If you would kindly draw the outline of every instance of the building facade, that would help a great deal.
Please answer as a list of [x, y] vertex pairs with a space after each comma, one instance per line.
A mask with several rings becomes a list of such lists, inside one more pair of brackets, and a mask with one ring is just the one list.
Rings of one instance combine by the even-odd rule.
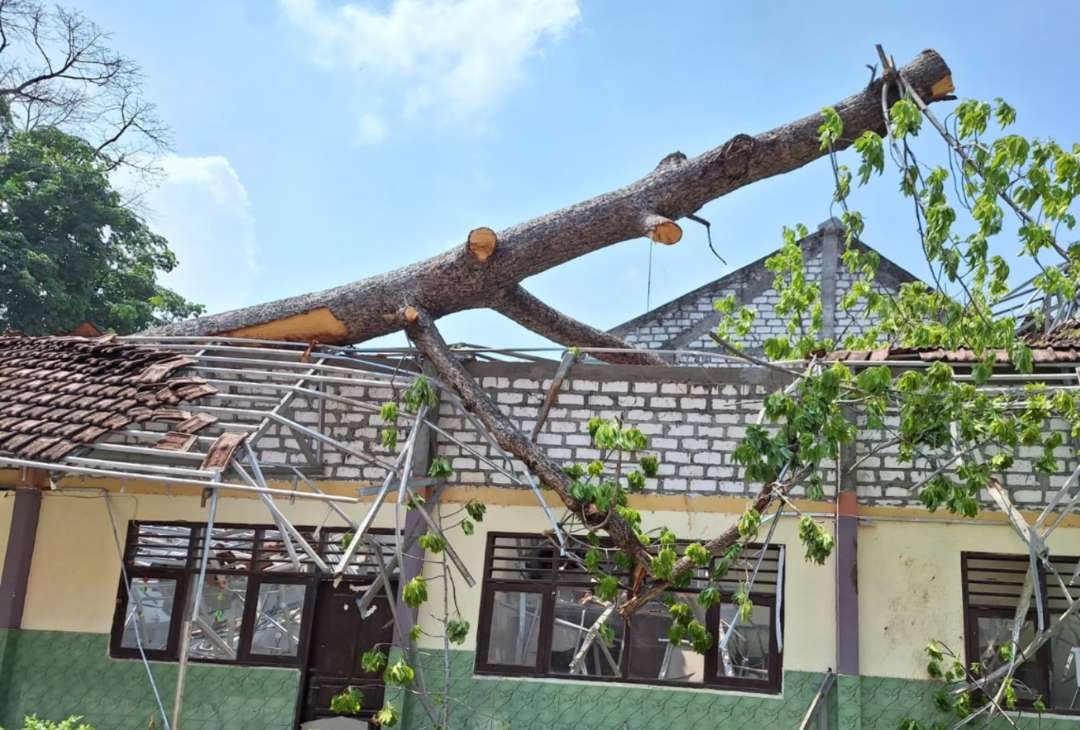
[[[822, 566], [804, 560], [795, 517], [781, 516], [751, 596], [755, 608], [728, 645], [703, 656], [669, 643], [667, 612], [647, 606], [628, 626], [615, 622], [610, 644], [585, 646], [583, 635], [602, 609], [583, 600], [591, 591], [590, 577], [550, 547], [551, 514], [562, 514], [556, 497], [513, 483], [522, 466], [504, 457], [445, 397], [414, 442], [425, 452], [418, 475], [436, 458], [450, 462], [452, 475], [425, 483], [436, 519], [455, 526], [465, 505], [476, 499], [488, 507], [470, 535], [448, 526], [455, 551], [476, 584], [469, 587], [455, 565], [454, 592], [446, 596], [439, 558], [422, 563], [430, 597], [412, 617], [401, 602], [375, 601], [373, 615], [361, 616], [356, 601], [378, 581], [377, 564], [396, 526], [393, 510], [375, 514], [371, 543], [352, 560], [341, 581], [326, 580], [310, 556], [286, 556], [280, 531], [257, 494], [222, 493], [209, 540], [207, 493], [181, 480], [167, 483], [12, 468], [0, 471], [0, 726], [16, 729], [30, 712], [55, 720], [79, 714], [99, 729], [163, 727], [158, 699], [171, 717], [186, 610], [200, 591], [202, 607], [188, 650], [182, 728], [363, 727], [330, 719], [329, 698], [349, 685], [363, 688], [365, 717], [383, 704], [379, 675], [362, 671], [361, 652], [397, 642], [391, 618], [419, 623], [418, 660], [430, 693], [449, 688], [451, 728], [718, 728], [798, 727], [824, 684], [835, 674], [824, 713], [832, 727], [896, 728], [902, 719], [940, 720], [932, 698], [941, 685], [927, 677], [925, 646], [933, 638], [972, 662], [1007, 631], [1028, 554], [1002, 514], [986, 508], [974, 520], [929, 513], [920, 505], [917, 486], [932, 467], [901, 462], [894, 451], [875, 453], [884, 435], [864, 428], [846, 459], [857, 468], [832, 468], [819, 501], [792, 494], [799, 509], [821, 521], [837, 538], [836, 550]], [[510, 419], [529, 434], [545, 414], [534, 439], [558, 462], [588, 462], [598, 457], [587, 432], [590, 417], [616, 417], [642, 430], [662, 465], [631, 502], [647, 528], [668, 527], [687, 540], [707, 540], [735, 522], [755, 492], [731, 454], [759, 413], [762, 398], [787, 382], [763, 367], [699, 367], [689, 359], [664, 367], [573, 364], [545, 410], [560, 364], [546, 361], [466, 362], [467, 367]], [[348, 402], [325, 402], [300, 394], [288, 403], [292, 419], [377, 462], [364, 462], [318, 448], [281, 423], [271, 425], [257, 447], [269, 487], [289, 492], [308, 479], [326, 494], [361, 498], [340, 508], [353, 522], [362, 522], [387, 475], [385, 466], [411, 442], [404, 432], [394, 447], [382, 445], [379, 406], [395, 394], [385, 383], [335, 385], [329, 375], [323, 385]], [[703, 346], [709, 313], [697, 305], [736, 286], [748, 302], [768, 301], [757, 264], [619, 328], [642, 345], [671, 350]], [[1028, 679], [1050, 705], [1040, 721], [1025, 715], [1021, 727], [1071, 727], [1078, 693], [1073, 648], [1080, 645], [1080, 618], [1030, 668]], [[352, 536], [339, 515], [321, 501], [278, 497], [279, 510], [327, 564], [338, 562]], [[1002, 481], [1030, 522], [1078, 466], [1071, 437], [1060, 448], [1060, 474], [1036, 476], [1030, 462], [1040, 454], [1020, 454]], [[1064, 575], [1072, 575], [1080, 552], [1080, 519], [1069, 515], [1047, 542]], [[416, 693], [385, 690], [406, 728], [432, 727]], [[446, 599], [470, 629], [446, 654], [436, 613]], [[827, 262], [833, 228], [825, 226], [804, 244], [837, 279], [822, 291], [842, 291], [841, 275]], [[721, 603], [698, 616], [716, 636], [733, 617], [732, 583]], [[1064, 599], [1047, 576], [1041, 599], [1048, 613], [1059, 610]], [[198, 567], [206, 545], [213, 549], [206, 580], [200, 583]], [[879, 284], [894, 287], [904, 276], [891, 269]], [[209, 395], [207, 412], [224, 400]]]

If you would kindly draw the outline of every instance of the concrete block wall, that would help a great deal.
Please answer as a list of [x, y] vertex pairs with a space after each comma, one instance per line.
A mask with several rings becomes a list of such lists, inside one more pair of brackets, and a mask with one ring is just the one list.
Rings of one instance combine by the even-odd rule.
[[[592, 446], [587, 424], [590, 417], [617, 417], [641, 430], [650, 440], [650, 452], [658, 455], [662, 464], [658, 476], [645, 486], [652, 493], [750, 497], [758, 486], [746, 482], [732, 454], [747, 428], [757, 421], [763, 397], [785, 385], [785, 376], [758, 367], [720, 368], [617, 366], [581, 363], [573, 365], [536, 440], [558, 462], [586, 464], [600, 455]], [[859, 462], [852, 481], [863, 503], [881, 505], [919, 505], [917, 486], [936, 468], [930, 462], [900, 463], [896, 446], [877, 451], [876, 445], [890, 439], [896, 422], [887, 422], [885, 430], [870, 430], [864, 422], [854, 453]], [[460, 485], [510, 485], [514, 482], [503, 472], [524, 473], [524, 465], [508, 459], [448, 401], [443, 401], [435, 416], [435, 423], [452, 438], [434, 434], [434, 453], [449, 460], [455, 472], [450, 482]], [[531, 432], [550, 388], [557, 362], [470, 362], [468, 368], [506, 414], [522, 431]], [[378, 432], [385, 426], [376, 409], [394, 394], [389, 388], [351, 386], [348, 397], [371, 404], [367, 412], [339, 404], [331, 404], [325, 412], [326, 433], [355, 449], [390, 463], [397, 453], [380, 446]], [[1045, 503], [1078, 464], [1073, 438], [1058, 449], [1059, 471], [1052, 475], [1034, 474], [1033, 463], [1042, 453], [1034, 449], [1020, 449], [1003, 480], [1018, 504], [1031, 509]], [[386, 473], [380, 465], [360, 464], [327, 447], [322, 478], [355, 481], [359, 487], [379, 484]], [[303, 454], [287, 429], [274, 427], [261, 458], [272, 464], [305, 465]], [[297, 398], [291, 415], [301, 423], [315, 425], [319, 416], [312, 404]], [[832, 465], [826, 465], [824, 492], [833, 496], [837, 479]], [[403, 419], [398, 450], [408, 436]], [[1068, 431], [1065, 423], [1055, 423], [1055, 427]], [[793, 496], [804, 496], [800, 487]]]
[[[749, 493], [731, 456], [736, 445], [757, 416], [763, 397], [780, 385], [773, 374], [760, 369], [636, 368], [582, 364], [573, 366], [536, 440], [551, 457], [561, 462], [586, 464], [599, 457], [588, 432], [588, 420], [593, 417], [616, 418], [639, 429], [650, 439], [650, 452], [658, 455], [662, 464], [657, 478], [648, 480], [646, 490], [663, 494], [682, 493], [740, 495]], [[544, 365], [475, 364], [471, 369], [502, 410], [524, 431], [531, 432], [550, 386], [554, 368]], [[448, 439], [438, 438], [437, 451], [456, 467], [454, 481], [464, 484], [510, 484], [512, 480], [487, 466], [482, 460]], [[498, 452], [444, 404], [440, 412], [440, 426], [489, 460], [499, 462]]]
[[[776, 276], [765, 267], [766, 256], [681, 297], [611, 330], [636, 346], [653, 349], [704, 350], [715, 354], [719, 350], [709, 335], [720, 318], [713, 305], [718, 299], [734, 295], [738, 306], [748, 306], [756, 312], [754, 327], [748, 336], [733, 339], [750, 353], [760, 354], [763, 343], [769, 338], [786, 334], [787, 319], [776, 312], [779, 296], [773, 285]], [[847, 312], [840, 304], [856, 279], [841, 260], [845, 230], [838, 220], [830, 219], [800, 242], [807, 278], [820, 283], [823, 298], [824, 334], [841, 342], [846, 336], [862, 334], [873, 322], [864, 314], [862, 304]], [[915, 277], [886, 259], [881, 258], [875, 281], [875, 290], [880, 293], [896, 293], [903, 282], [914, 281]], [[734, 363], [706, 355], [681, 354], [673, 360], [676, 364], [731, 367]], [[869, 249], [865, 244], [857, 243], [864, 251]]]

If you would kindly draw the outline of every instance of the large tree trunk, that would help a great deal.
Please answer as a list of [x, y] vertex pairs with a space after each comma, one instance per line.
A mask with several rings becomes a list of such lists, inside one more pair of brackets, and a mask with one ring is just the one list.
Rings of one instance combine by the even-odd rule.
[[[669, 155], [654, 171], [631, 185], [511, 227], [492, 236], [490, 229], [475, 228], [462, 245], [437, 256], [382, 275], [326, 290], [163, 326], [151, 332], [163, 335], [230, 335], [275, 339], [289, 339], [341, 344], [359, 342], [402, 329], [409, 321], [405, 306], [421, 307], [434, 318], [466, 309], [496, 306], [503, 290], [514, 287], [524, 279], [601, 248], [633, 238], [648, 237], [660, 243], [674, 243], [680, 236], [677, 220], [700, 209], [705, 204], [747, 184], [796, 169], [824, 155], [817, 138], [822, 115], [815, 114], [755, 136], [739, 134], [722, 145], [690, 160], [680, 154]], [[845, 124], [843, 147], [867, 129], [885, 134], [881, 105], [881, 79], [833, 106]], [[953, 90], [949, 68], [937, 53], [928, 49], [900, 71], [925, 100], [941, 100]], [[538, 321], [514, 317], [567, 345], [582, 344], [554, 335], [550, 316]], [[563, 323], [556, 328], [571, 336], [576, 332]]]
[[[600, 248], [643, 235], [659, 243], [674, 244], [682, 237], [676, 220], [697, 211], [705, 203], [752, 182], [793, 170], [823, 155], [817, 132], [823, 118], [818, 113], [757, 136], [738, 135], [723, 145], [691, 160], [678, 153], [667, 156], [653, 172], [631, 185], [497, 233], [483, 227], [471, 230], [462, 246], [425, 261], [379, 276], [328, 290], [157, 328], [156, 333], [170, 335], [231, 335], [258, 338], [316, 340], [326, 343], [353, 343], [402, 329], [437, 372], [441, 382], [455, 391], [469, 411], [477, 416], [502, 448], [516, 457], [590, 527], [607, 532], [615, 545], [634, 558], [646, 574], [651, 570], [650, 556], [628, 523], [616, 513], [598, 514], [593, 506], [579, 504], [571, 494], [572, 481], [557, 463], [512, 424], [450, 351], [434, 324], [438, 317], [464, 309], [489, 307], [562, 344], [616, 349], [623, 344], [619, 339], [565, 316], [536, 299], [519, 285], [523, 279]], [[838, 147], [845, 147], [867, 129], [884, 135], [880, 80], [834, 106], [843, 121], [845, 134]], [[934, 51], [925, 51], [900, 71], [924, 100], [944, 99], [953, 89], [949, 69]], [[650, 581], [619, 608], [627, 616], [669, 587], [665, 581]], [[655, 353], [597, 353], [598, 357], [618, 362], [661, 364]], [[740, 537], [733, 526], [705, 544], [710, 553], [721, 554]], [[772, 485], [765, 486], [752, 502], [755, 509], [764, 511], [772, 497]], [[676, 574], [683, 574], [693, 566], [685, 555], [675, 566]]]
[[649, 555], [637, 538], [631, 526], [616, 513], [600, 514], [590, 504], [585, 508], [570, 495], [573, 481], [563, 470], [562, 466], [550, 457], [504, 415], [492, 399], [478, 384], [449, 349], [430, 316], [421, 309], [406, 328], [408, 337], [431, 365], [441, 382], [453, 389], [467, 409], [477, 416], [501, 448], [517, 457], [541, 482], [557, 494], [567, 508], [579, 514], [586, 524], [601, 526], [609, 535], [616, 546], [645, 566], [649, 566]]

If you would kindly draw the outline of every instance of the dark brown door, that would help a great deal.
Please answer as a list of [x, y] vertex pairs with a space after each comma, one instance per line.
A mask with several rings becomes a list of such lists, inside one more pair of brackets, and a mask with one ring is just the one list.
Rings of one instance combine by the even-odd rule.
[[328, 709], [333, 696], [352, 686], [364, 693], [362, 717], [368, 717], [382, 707], [384, 692], [381, 675], [366, 674], [361, 667], [361, 654], [377, 645], [386, 653], [393, 638], [392, 615], [384, 595], [373, 603], [375, 611], [365, 618], [360, 616], [356, 601], [367, 587], [361, 584], [344, 581], [335, 588], [330, 580], [319, 584], [311, 636], [311, 647], [308, 657], [301, 722], [336, 716]]

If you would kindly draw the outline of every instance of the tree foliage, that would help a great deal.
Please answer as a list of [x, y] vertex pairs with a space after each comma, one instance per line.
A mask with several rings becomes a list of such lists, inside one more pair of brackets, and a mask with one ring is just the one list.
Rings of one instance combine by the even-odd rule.
[[177, 260], [162, 236], [155, 234], [135, 211], [128, 207], [110, 183], [107, 167], [90, 143], [53, 128], [9, 132], [0, 151], [0, 328], [34, 334], [52, 334], [70, 331], [84, 321], [122, 334], [203, 312], [203, 308], [158, 283], [158, 276], [175, 268]]

